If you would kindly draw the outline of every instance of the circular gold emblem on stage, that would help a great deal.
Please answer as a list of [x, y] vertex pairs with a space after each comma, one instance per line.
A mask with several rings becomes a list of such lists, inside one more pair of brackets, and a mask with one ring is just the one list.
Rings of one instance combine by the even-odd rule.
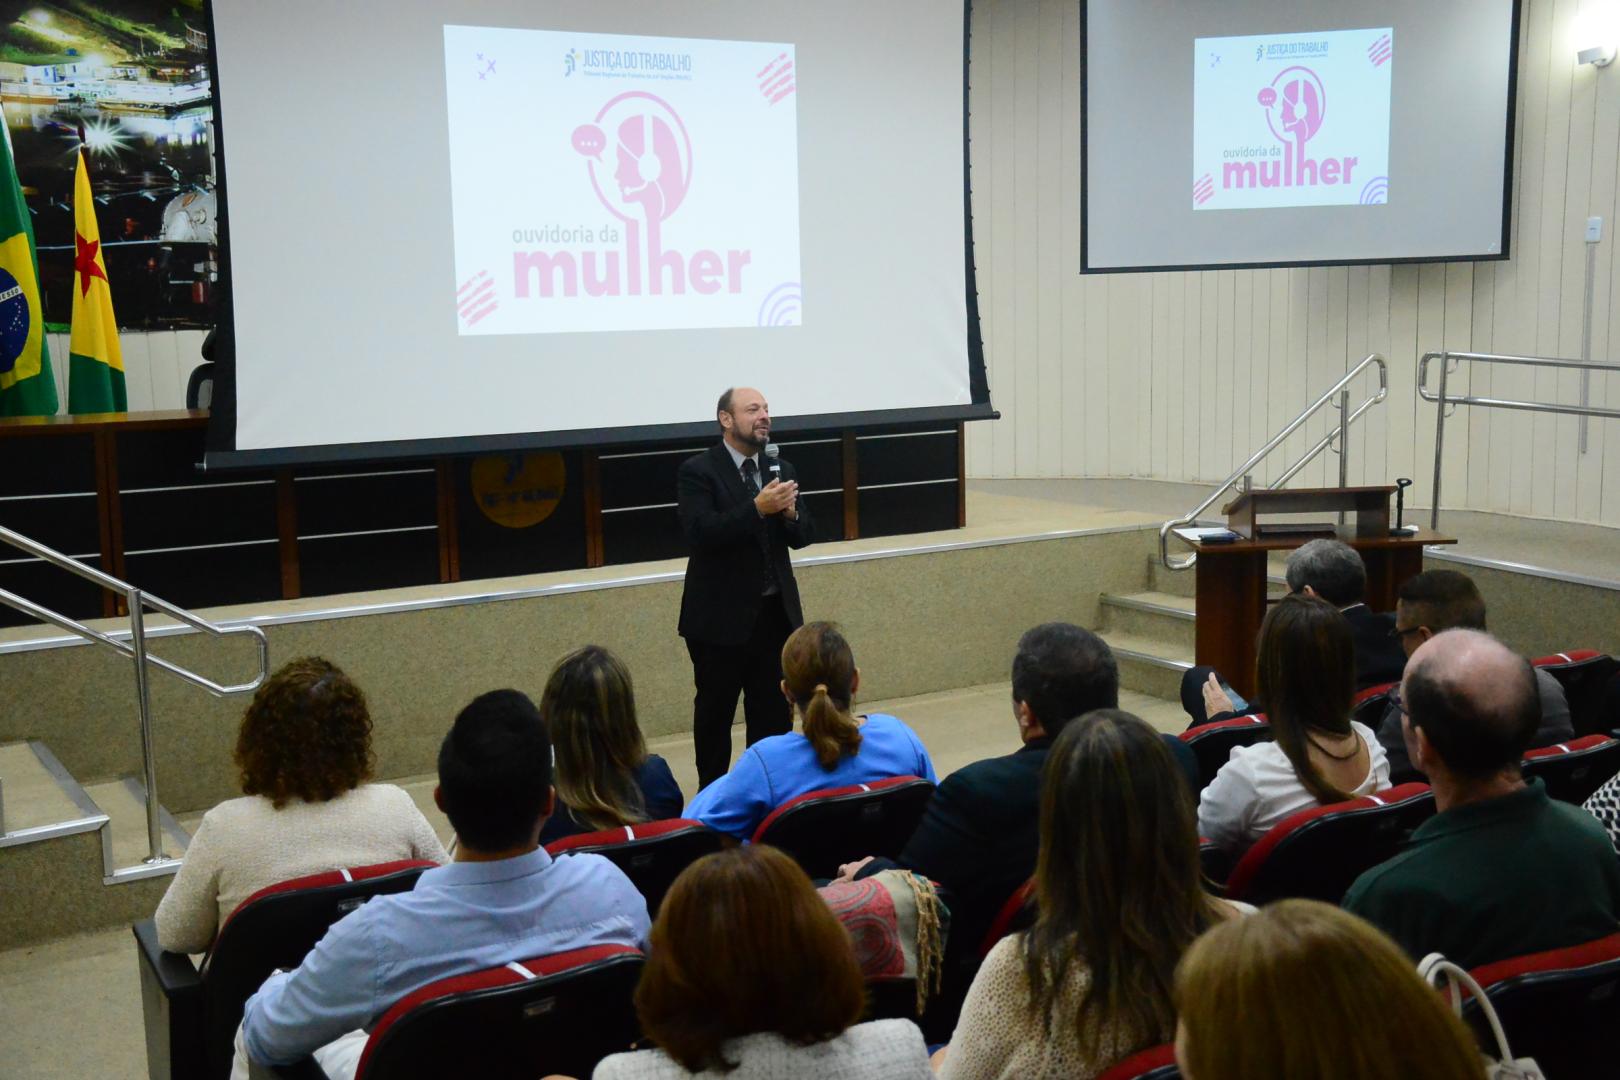
[[566, 468], [563, 456], [560, 452], [535, 452], [520, 454], [494, 455], [474, 459], [471, 468], [471, 490], [481, 512], [490, 520], [503, 527], [521, 529], [537, 525], [551, 515], [560, 503], [566, 485]]

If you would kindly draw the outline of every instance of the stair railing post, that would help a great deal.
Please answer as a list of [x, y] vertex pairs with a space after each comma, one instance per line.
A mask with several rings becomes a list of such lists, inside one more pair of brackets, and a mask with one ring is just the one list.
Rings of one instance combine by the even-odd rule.
[[1431, 530], [1439, 531], [1444, 433], [1446, 413], [1447, 387], [1450, 358], [1450, 353], [1444, 351], [1439, 355], [1440, 367], [1436, 415], [1435, 460], [1431, 492], [1432, 505], [1431, 512]]
[[[1342, 489], [1348, 487], [1348, 471], [1349, 467], [1348, 448], [1350, 417], [1350, 397], [1349, 390], [1341, 391], [1338, 403], [1339, 415], [1338, 447], [1339, 461], [1339, 473], [1338, 486]], [[1346, 524], [1346, 514], [1342, 509], [1338, 516], [1338, 523], [1341, 528]]]
[[149, 677], [145, 639], [143, 595], [140, 589], [130, 586], [125, 594], [130, 620], [132, 646], [141, 734], [149, 855], [145, 862], [152, 863], [164, 861], [166, 856], [162, 849], [162, 837], [155, 774], [155, 758], [152, 733]]

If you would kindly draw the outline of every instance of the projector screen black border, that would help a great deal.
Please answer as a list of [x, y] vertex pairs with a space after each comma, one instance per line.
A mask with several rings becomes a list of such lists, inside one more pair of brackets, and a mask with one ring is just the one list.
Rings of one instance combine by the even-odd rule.
[[1085, 62], [1087, 47], [1088, 0], [1079, 0], [1080, 66], [1080, 214], [1081, 232], [1079, 273], [1083, 275], [1247, 269], [1272, 269], [1338, 266], [1423, 264], [1449, 262], [1505, 261], [1511, 257], [1511, 226], [1519, 65], [1522, 42], [1521, 32], [1524, 0], [1512, 0], [1511, 40], [1507, 89], [1505, 155], [1499, 253], [1362, 259], [1177, 264], [1109, 267], [1091, 267], [1088, 258], [1088, 141], [1086, 131], [1089, 65]]
[[[714, 421], [615, 428], [601, 428], [247, 450], [236, 450], [236, 362], [228, 200], [221, 94], [216, 90], [212, 100], [219, 228], [219, 278], [216, 291], [216, 371], [203, 460], [199, 467], [206, 471], [424, 458], [526, 450], [624, 446], [714, 435]], [[974, 256], [972, 186], [970, 150], [970, 69], [972, 42], [972, 0], [963, 0], [962, 108], [963, 120], [962, 146], [965, 225], [966, 325], [971, 403], [967, 405], [778, 417], [779, 430], [848, 428], [855, 431], [921, 422], [995, 420], [1001, 416], [992, 406], [984, 356]], [[217, 83], [221, 78], [213, 0], [205, 4], [210, 68]]]

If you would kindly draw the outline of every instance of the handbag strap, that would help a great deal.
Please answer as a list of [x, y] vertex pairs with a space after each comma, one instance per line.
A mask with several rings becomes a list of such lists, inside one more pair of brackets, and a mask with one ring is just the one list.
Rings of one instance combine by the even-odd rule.
[[1499, 1062], [1510, 1063], [1514, 1061], [1505, 1033], [1493, 1004], [1478, 983], [1468, 971], [1436, 952], [1426, 955], [1418, 966], [1418, 974], [1433, 987], [1447, 990], [1453, 1011], [1461, 1018], [1462, 1012], [1461, 988], [1467, 988], [1488, 1022], [1496, 1043]]

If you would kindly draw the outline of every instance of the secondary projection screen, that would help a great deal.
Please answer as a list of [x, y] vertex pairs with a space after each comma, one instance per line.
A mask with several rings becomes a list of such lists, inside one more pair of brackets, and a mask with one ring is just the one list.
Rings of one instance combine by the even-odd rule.
[[1088, 0], [1083, 11], [1082, 271], [1112, 271], [1507, 257], [1517, 0]]
[[242, 465], [668, 438], [712, 430], [714, 399], [729, 384], [757, 384], [789, 423], [849, 423], [988, 416], [967, 246], [963, 4], [936, 0], [763, 0], [555, 0], [404, 0], [335, 4], [309, 0], [213, 0], [233, 356], [211, 434], [208, 465]]

